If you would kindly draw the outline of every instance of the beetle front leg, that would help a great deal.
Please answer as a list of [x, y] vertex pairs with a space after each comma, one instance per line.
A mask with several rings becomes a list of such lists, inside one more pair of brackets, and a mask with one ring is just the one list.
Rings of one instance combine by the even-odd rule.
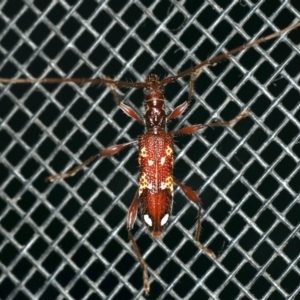
[[118, 94], [115, 88], [115, 85], [109, 85], [109, 87], [113, 95], [114, 99], [114, 100], [120, 109], [122, 109], [123, 112], [130, 117], [136, 120], [142, 124], [144, 124], [143, 118], [142, 120], [135, 111], [130, 107], [121, 102]]

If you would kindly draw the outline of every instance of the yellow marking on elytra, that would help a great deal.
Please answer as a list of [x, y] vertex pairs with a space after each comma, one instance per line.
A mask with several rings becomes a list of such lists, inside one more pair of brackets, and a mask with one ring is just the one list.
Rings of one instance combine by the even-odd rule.
[[142, 173], [140, 177], [139, 184], [139, 195], [141, 194], [143, 190], [147, 188], [148, 185], [146, 175], [145, 173]]
[[172, 176], [168, 176], [164, 182], [161, 182], [160, 187], [161, 190], [168, 189], [173, 193], [173, 180]]
[[172, 176], [168, 176], [166, 179], [166, 184], [167, 188], [171, 190], [172, 193], [173, 191], [173, 180]]
[[166, 152], [167, 156], [171, 156], [173, 152], [172, 148], [169, 146], [167, 146]]
[[143, 157], [147, 157], [148, 156], [147, 151], [145, 147], [143, 147], [140, 151], [140, 156]]

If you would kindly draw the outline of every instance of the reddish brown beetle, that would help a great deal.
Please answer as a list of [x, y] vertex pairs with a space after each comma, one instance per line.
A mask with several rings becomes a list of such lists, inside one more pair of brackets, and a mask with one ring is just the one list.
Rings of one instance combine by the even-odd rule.
[[[125, 114], [141, 123], [145, 126], [145, 133], [135, 140], [127, 143], [111, 146], [103, 150], [68, 172], [63, 174], [50, 176], [46, 179], [51, 182], [68, 177], [73, 176], [80, 170], [97, 158], [116, 154], [128, 146], [135, 144], [139, 144], [139, 155], [138, 159], [140, 171], [139, 186], [128, 212], [127, 219], [127, 228], [134, 251], [141, 265], [143, 272], [144, 291], [148, 295], [150, 288], [148, 277], [147, 266], [139, 251], [138, 247], [131, 232], [136, 218], [139, 206], [143, 221], [154, 238], [160, 237], [171, 215], [173, 196], [173, 186], [174, 182], [180, 187], [189, 200], [195, 203], [198, 207], [197, 225], [194, 239], [199, 248], [215, 259], [215, 254], [209, 249], [203, 246], [199, 240], [201, 228], [201, 201], [194, 191], [173, 177], [173, 135], [180, 134], [192, 134], [206, 127], [229, 126], [248, 116], [249, 112], [245, 111], [230, 121], [207, 124], [198, 124], [184, 127], [171, 132], [167, 132], [167, 122], [182, 115], [187, 108], [191, 101], [194, 82], [199, 72], [206, 66], [215, 64], [219, 61], [239, 52], [290, 31], [300, 26], [299, 22], [282, 30], [230, 51], [205, 61], [174, 76], [167, 77], [160, 81], [156, 75], [147, 76], [145, 82], [133, 83], [108, 79], [53, 78], [31, 79], [14, 79], [0, 78], [0, 83], [66, 83], [70, 82], [80, 84], [91, 83], [109, 86], [111, 90], [115, 101]], [[165, 106], [164, 91], [164, 86], [190, 74], [188, 94], [188, 99], [167, 115]], [[143, 88], [145, 113], [143, 119], [130, 107], [120, 102], [116, 89], [117, 88]]]

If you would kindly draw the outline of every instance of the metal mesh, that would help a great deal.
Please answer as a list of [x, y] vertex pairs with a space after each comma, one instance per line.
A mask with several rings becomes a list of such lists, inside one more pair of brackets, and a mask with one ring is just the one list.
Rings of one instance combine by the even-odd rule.
[[[252, 109], [251, 117], [230, 128], [209, 129], [192, 136], [175, 137], [177, 154], [174, 175], [196, 191], [203, 201], [202, 241], [219, 256], [215, 262], [199, 251], [192, 240], [197, 210], [177, 188], [175, 193], [173, 217], [161, 239], [151, 240], [139, 218], [135, 224], [134, 233], [141, 251], [149, 267], [151, 286], [150, 299], [298, 299], [300, 286], [299, 253], [299, 192], [300, 188], [299, 101], [299, 30], [247, 51], [202, 72], [196, 82], [193, 102], [182, 118], [169, 124], [171, 129], [187, 124], [207, 123], [219, 119], [229, 120], [243, 110]], [[2, 85], [0, 92], [0, 266], [0, 299], [144, 299], [141, 270], [131, 248], [126, 231], [126, 214], [137, 188], [137, 149], [133, 147], [113, 157], [102, 159], [73, 178], [51, 184], [44, 181], [47, 176], [66, 170], [107, 146], [135, 139], [143, 130], [142, 126], [125, 116], [116, 106], [108, 89], [91, 85]], [[299, 19], [300, 1], [227, 1], [223, 0], [213, 1], [69, 1], [0, 1], [0, 77], [110, 77], [141, 82], [146, 74], [155, 73], [162, 77], [185, 69], [207, 58], [287, 26]], [[187, 98], [187, 81], [181, 80], [165, 88], [170, 110]], [[136, 109], [142, 108], [142, 91], [122, 90], [122, 99]]]

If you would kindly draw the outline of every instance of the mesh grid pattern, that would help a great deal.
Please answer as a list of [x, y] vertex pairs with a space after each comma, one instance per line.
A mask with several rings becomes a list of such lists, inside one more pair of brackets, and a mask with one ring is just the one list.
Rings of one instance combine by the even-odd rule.
[[[173, 129], [184, 125], [231, 119], [241, 111], [251, 109], [251, 116], [231, 128], [208, 129], [192, 136], [176, 136], [176, 156], [174, 176], [194, 189], [202, 197], [203, 209], [201, 241], [218, 255], [216, 262], [200, 252], [193, 242], [197, 209], [176, 188], [172, 219], [161, 239], [152, 240], [139, 218], [133, 230], [138, 245], [149, 267], [151, 287], [149, 299], [296, 299], [300, 298], [299, 233], [300, 150], [299, 77], [300, 56], [298, 46], [300, 29], [202, 71], [196, 81], [193, 101], [187, 113], [168, 127]], [[51, 174], [67, 170], [107, 146], [136, 139], [143, 131], [142, 126], [125, 116], [116, 106], [108, 89], [89, 85], [34, 85], [1, 85], [0, 94], [0, 299], [144, 299], [141, 270], [131, 248], [126, 231], [126, 214], [137, 188], [137, 149], [132, 147], [113, 157], [102, 159], [72, 178], [51, 184], [44, 181]], [[210, 57], [287, 26], [300, 19], [300, 1], [224, 1], [151, 1], [24, 1], [0, 1], [0, 77], [109, 77], [141, 82], [146, 74], [158, 74], [161, 78], [169, 74], [175, 74]], [[187, 99], [187, 80], [180, 80], [166, 88], [167, 105], [170, 110]], [[142, 91], [122, 90], [122, 100], [137, 110], [142, 107]]]

